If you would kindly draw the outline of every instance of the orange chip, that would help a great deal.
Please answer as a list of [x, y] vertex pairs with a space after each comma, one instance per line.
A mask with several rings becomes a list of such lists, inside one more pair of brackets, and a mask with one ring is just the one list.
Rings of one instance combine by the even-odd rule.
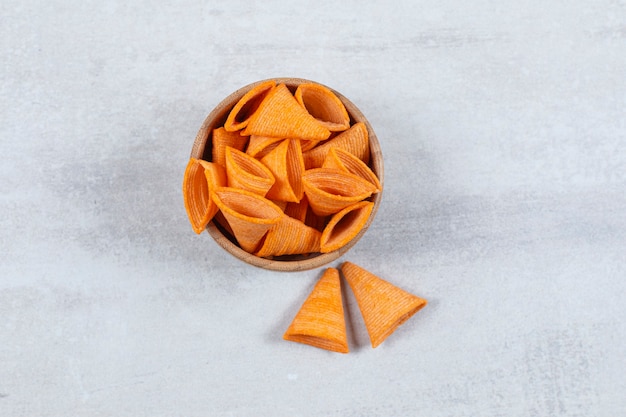
[[228, 222], [241, 248], [250, 253], [254, 252], [262, 239], [271, 226], [279, 222], [284, 214], [275, 204], [263, 197], [251, 192], [239, 189], [228, 187], [221, 187], [212, 192], [211, 196], [221, 211]]
[[402, 324], [426, 305], [427, 301], [403, 290], [358, 266], [346, 261], [341, 267], [342, 272], [353, 292], [361, 312], [373, 347], [377, 347]]
[[222, 127], [213, 130], [212, 143], [212, 162], [216, 163], [226, 168], [225, 155], [225, 148], [230, 147], [242, 151], [245, 147], [248, 141], [248, 136], [242, 136], [237, 132], [228, 132]]
[[376, 190], [375, 186], [363, 178], [347, 172], [332, 169], [322, 168], [306, 170], [302, 180], [306, 195], [313, 212], [319, 216], [325, 216], [336, 213], [349, 206], [370, 197]]
[[338, 270], [334, 268], [328, 268], [317, 283], [288, 328], [283, 337], [286, 340], [306, 344], [331, 351], [342, 353], [349, 353], [340, 282]]
[[283, 216], [279, 222], [271, 227], [259, 249], [255, 254], [256, 256], [263, 257], [311, 253], [320, 251], [320, 243], [321, 233], [317, 230], [306, 225], [302, 222], [287, 216]]
[[328, 168], [337, 169], [357, 175], [367, 180], [371, 183], [376, 186], [377, 192], [382, 191], [382, 187], [376, 175], [364, 162], [351, 153], [340, 148], [332, 147], [328, 152], [322, 166], [324, 168]]
[[262, 158], [261, 161], [272, 173], [275, 179], [274, 183], [267, 193], [267, 198], [274, 200], [290, 202], [298, 202], [303, 196], [302, 175], [304, 172], [304, 163], [299, 140], [286, 139], [282, 142], [273, 150]]
[[217, 206], [210, 200], [210, 190], [226, 185], [226, 176], [223, 168], [216, 164], [194, 158], [190, 158], [185, 171], [183, 182], [183, 194], [186, 210], [193, 229], [199, 235], [206, 227], [218, 210]]
[[225, 152], [226, 160], [226, 170], [228, 181], [228, 186], [242, 189], [250, 191], [262, 196], [265, 196], [274, 183], [275, 179], [271, 171], [259, 161], [252, 157], [238, 150], [228, 147]]
[[331, 131], [342, 131], [350, 128], [350, 119], [348, 113], [340, 99], [328, 88], [316, 83], [305, 83], [298, 86], [294, 95], [297, 101], [314, 117], [325, 127]]
[[268, 93], [274, 88], [276, 84], [274, 80], [269, 80], [259, 84], [246, 93], [235, 105], [231, 111], [224, 125], [225, 129], [230, 132], [234, 132], [242, 129], [247, 126], [251, 116], [257, 109]]
[[264, 136], [252, 135], [249, 139], [248, 145], [246, 151], [247, 154], [253, 157], [257, 157], [257, 154], [262, 151], [269, 146], [280, 141], [284, 140], [284, 138], [276, 137], [268, 137]]
[[358, 122], [347, 130], [339, 134], [335, 137], [319, 145], [314, 148], [303, 153], [306, 169], [318, 168], [322, 166], [328, 152], [333, 147], [343, 149], [351, 153], [360, 159], [365, 163], [369, 163], [370, 152], [369, 145], [369, 138], [366, 126], [363, 122]]
[[320, 252], [325, 253], [336, 250], [344, 246], [349, 242], [362, 230], [370, 215], [374, 205], [374, 203], [367, 201], [362, 201], [347, 207], [333, 215], [324, 230], [321, 237]]
[[324, 127], [299, 104], [288, 89], [284, 84], [280, 84], [270, 91], [266, 96], [250, 119], [248, 124], [242, 133], [246, 135], [254, 135], [289, 138], [293, 138], [317, 140], [324, 140], [330, 135], [330, 131]]

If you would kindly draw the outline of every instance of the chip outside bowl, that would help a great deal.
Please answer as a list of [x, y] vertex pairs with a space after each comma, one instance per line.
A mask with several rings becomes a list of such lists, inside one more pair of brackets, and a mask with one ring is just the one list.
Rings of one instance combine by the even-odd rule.
[[[258, 257], [241, 249], [232, 235], [216, 222], [212, 220], [207, 226], [207, 231], [219, 246], [235, 257], [247, 263], [264, 269], [287, 272], [308, 270], [324, 266], [339, 258], [352, 248], [365, 233], [374, 219], [382, 198], [382, 191], [367, 199], [373, 202], [374, 206], [368, 220], [363, 228], [350, 242], [340, 249], [327, 253], [312, 254], [308, 256], [302, 255], [288, 255], [270, 259]], [[230, 111], [244, 94], [257, 85], [268, 80], [261, 80], [238, 89], [223, 100], [209, 113], [198, 132], [194, 141], [190, 157], [210, 161], [212, 157], [211, 131], [223, 125]], [[377, 176], [384, 191], [384, 172], [382, 152], [376, 135], [369, 122], [362, 113], [353, 103], [340, 93], [327, 86], [343, 103], [351, 119], [351, 124], [358, 122], [363, 122], [367, 128], [370, 145], [370, 167]], [[300, 78], [273, 78], [277, 84], [284, 83], [293, 93], [299, 84], [306, 83], [324, 84]]]

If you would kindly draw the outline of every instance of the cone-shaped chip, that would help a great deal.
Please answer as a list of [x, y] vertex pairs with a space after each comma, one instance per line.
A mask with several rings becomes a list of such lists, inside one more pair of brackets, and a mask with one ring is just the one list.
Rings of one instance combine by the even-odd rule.
[[358, 122], [348, 129], [331, 139], [303, 153], [304, 160], [306, 169], [317, 168], [322, 166], [327, 153], [333, 147], [341, 148], [355, 155], [368, 165], [370, 156], [369, 137], [367, 129], [364, 123]]
[[361, 160], [351, 153], [340, 148], [333, 147], [328, 152], [321, 168], [327, 168], [336, 169], [352, 173], [365, 179], [376, 186], [377, 192], [382, 191], [382, 187], [376, 174]]
[[226, 175], [224, 170], [221, 166], [202, 160], [190, 158], [184, 174], [183, 185], [183, 192], [184, 202], [189, 219], [195, 232], [200, 234], [211, 220], [218, 210], [217, 206], [210, 198], [210, 190], [226, 185]]
[[320, 246], [320, 252], [327, 253], [339, 249], [347, 244], [359, 234], [364, 227], [368, 220], [374, 205], [374, 203], [367, 201], [362, 201], [347, 207], [333, 215], [323, 231]]
[[325, 127], [331, 131], [342, 131], [348, 129], [350, 125], [350, 118], [344, 105], [341, 101], [331, 90], [326, 87], [316, 83], [305, 83], [299, 85], [294, 95], [297, 101], [313, 116]]
[[372, 193], [377, 191], [375, 185], [364, 179], [348, 172], [326, 168], [317, 168], [305, 171], [302, 180], [305, 193], [313, 212], [319, 216], [325, 216], [336, 213], [355, 203], [370, 197]]
[[289, 138], [307, 139], [316, 140], [324, 140], [330, 136], [330, 131], [324, 127], [299, 104], [287, 87], [283, 84], [279, 84], [267, 94], [257, 109], [251, 117], [247, 125], [241, 134], [248, 135], [254, 135]]
[[283, 337], [286, 340], [302, 343], [328, 350], [343, 353], [349, 353], [340, 282], [338, 270], [334, 268], [328, 268], [315, 286], [288, 328]]
[[267, 94], [274, 88], [276, 84], [274, 80], [268, 80], [257, 85], [245, 94], [235, 105], [229, 114], [225, 123], [224, 126], [227, 131], [234, 132], [246, 127], [251, 117], [257, 109]]
[[274, 183], [266, 195], [267, 199], [290, 202], [299, 202], [303, 195], [302, 176], [304, 172], [304, 163], [299, 140], [286, 139], [273, 150], [262, 158], [261, 161], [272, 173], [275, 179]]
[[259, 161], [243, 152], [233, 148], [227, 147], [225, 151], [227, 180], [229, 187], [240, 188], [257, 194], [261, 196], [265, 196], [275, 182], [275, 179], [271, 171], [263, 164]]
[[320, 245], [321, 233], [317, 230], [311, 227], [307, 226], [302, 222], [285, 215], [279, 222], [270, 228], [259, 250], [255, 255], [261, 257], [301, 254], [320, 252]]
[[401, 289], [360, 267], [349, 262], [345, 262], [341, 265], [341, 270], [353, 292], [362, 315], [373, 347], [377, 347], [402, 324], [427, 304], [427, 301]]
[[248, 252], [253, 253], [257, 248], [262, 239], [271, 226], [279, 222], [281, 218], [286, 215], [275, 204], [265, 198], [254, 193], [239, 189], [227, 187], [222, 187], [215, 190], [212, 194], [212, 198], [215, 202], [228, 222], [241, 248]]

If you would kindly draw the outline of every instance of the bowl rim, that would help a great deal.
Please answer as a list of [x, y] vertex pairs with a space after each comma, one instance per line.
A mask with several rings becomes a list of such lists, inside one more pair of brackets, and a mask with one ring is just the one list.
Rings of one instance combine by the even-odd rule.
[[384, 168], [381, 147], [375, 132], [367, 119], [359, 109], [347, 98], [339, 92], [319, 82], [302, 78], [284, 77], [276, 77], [253, 82], [238, 89], [222, 100], [206, 117], [194, 140], [190, 157], [198, 159], [212, 160], [211, 145], [209, 139], [214, 128], [222, 126], [231, 109], [244, 94], [259, 84], [272, 80], [279, 84], [284, 84], [293, 92], [299, 84], [308, 83], [314, 83], [330, 89], [343, 103], [350, 116], [351, 124], [358, 122], [363, 122], [367, 129], [370, 146], [370, 166], [379, 179], [382, 189], [367, 200], [374, 202], [372, 211], [365, 225], [353, 239], [340, 249], [327, 253], [320, 253], [313, 256], [299, 259], [295, 255], [293, 259], [271, 259], [258, 257], [243, 250], [226, 236], [226, 231], [213, 220], [208, 223], [206, 229], [217, 244], [237, 259], [254, 266], [270, 270], [288, 272], [302, 271], [316, 268], [326, 265], [342, 256], [356, 244], [368, 229], [375, 217], [381, 202], [384, 189]]

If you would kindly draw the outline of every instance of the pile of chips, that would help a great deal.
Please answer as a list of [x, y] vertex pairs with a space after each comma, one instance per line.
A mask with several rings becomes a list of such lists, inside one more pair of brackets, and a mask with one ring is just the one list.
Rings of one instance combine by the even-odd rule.
[[183, 193], [186, 210], [194, 231], [200, 234], [213, 219], [232, 235], [242, 249], [259, 257], [273, 258], [278, 256], [332, 252], [346, 245], [364, 228], [375, 204], [367, 199], [382, 191], [381, 183], [370, 167], [370, 151], [367, 127], [361, 122], [353, 123], [342, 101], [329, 89], [317, 83], [302, 83], [293, 94], [286, 85], [270, 80], [258, 84], [244, 95], [230, 111], [224, 124], [210, 132], [212, 149], [210, 161], [191, 158], [184, 173]]

